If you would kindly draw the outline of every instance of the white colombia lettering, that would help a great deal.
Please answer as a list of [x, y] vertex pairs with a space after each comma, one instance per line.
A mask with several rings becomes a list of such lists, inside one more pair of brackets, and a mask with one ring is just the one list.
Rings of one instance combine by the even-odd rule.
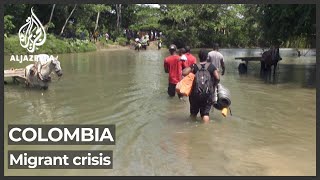
[[[87, 142], [92, 141], [94, 140], [93, 131], [91, 128], [82, 128], [81, 134], [82, 138], [81, 136], [82, 141]], [[88, 140], [86, 137], [88, 137], [89, 136]]]
[[[63, 132], [58, 128], [53, 128], [49, 130], [48, 135], [49, 139], [54, 142], [57, 142], [61, 140], [63, 136]], [[52, 135], [53, 131], [57, 131], [59, 134], [58, 138], [55, 139]]]
[[64, 141], [68, 141], [67, 137], [68, 139], [68, 136], [70, 140], [73, 140], [75, 137], [77, 142], [78, 142], [80, 137], [79, 134], [79, 130], [77, 127], [73, 133], [72, 135], [67, 128], [64, 128]]
[[38, 141], [41, 142], [47, 142], [48, 140], [48, 138], [43, 138], [42, 135], [42, 129], [40, 128], [38, 128]]
[[101, 136], [99, 141], [103, 141], [104, 139], [108, 139], [113, 142], [114, 142], [114, 140], [110, 131], [109, 128], [105, 128]]
[[13, 128], [11, 129], [10, 129], [9, 133], [9, 137], [13, 142], [17, 142], [21, 141], [21, 140], [20, 136], [19, 138], [14, 138], [13, 136], [13, 132], [16, 131], [21, 132], [21, 129], [19, 128]]
[[[23, 130], [22, 133], [22, 137], [25, 141], [30, 142], [34, 141], [37, 137], [37, 132], [32, 128], [27, 128]], [[28, 138], [26, 135], [26, 133], [29, 131], [33, 133], [33, 134], [31, 138]]]
[[[67, 127], [62, 129], [56, 127], [54, 128], [49, 129], [46, 137], [45, 135], [42, 128], [38, 128], [36, 129], [28, 127], [28, 128], [23, 129], [19, 128], [13, 128], [9, 130], [9, 137], [11, 141], [16, 142], [23, 140], [27, 142], [31, 142], [36, 140], [39, 142], [46, 142], [50, 141], [54, 142], [65, 141], [65, 142], [69, 141], [73, 141], [80, 142], [78, 141], [87, 142], [94, 141], [98, 142], [102, 142], [106, 140], [113, 142], [115, 141], [112, 133], [111, 133], [109, 128], [104, 128], [102, 134], [99, 128], [81, 128], [81, 131], [79, 128], [75, 128], [74, 131], [70, 131]], [[52, 136], [56, 134], [59, 136]], [[29, 133], [29, 136], [26, 135]]]

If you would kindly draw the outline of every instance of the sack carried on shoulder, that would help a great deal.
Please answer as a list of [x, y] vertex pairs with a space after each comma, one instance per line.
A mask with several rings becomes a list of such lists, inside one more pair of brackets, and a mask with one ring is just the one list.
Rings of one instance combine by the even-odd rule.
[[189, 96], [191, 92], [193, 84], [193, 83], [195, 76], [193, 73], [190, 73], [182, 79], [176, 86], [176, 92], [181, 94], [185, 96]]

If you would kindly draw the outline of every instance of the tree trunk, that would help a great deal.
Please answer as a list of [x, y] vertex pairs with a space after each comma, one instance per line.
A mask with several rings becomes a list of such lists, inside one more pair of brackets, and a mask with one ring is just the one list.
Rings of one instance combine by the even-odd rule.
[[116, 10], [117, 18], [116, 27], [118, 31], [119, 23], [119, 15], [117, 14], [119, 14], [118, 10], [119, 12], [118, 8], [118, 4], [116, 4]]
[[75, 9], [77, 5], [76, 3], [70, 14], [66, 20], [64, 26], [63, 26], [59, 35], [61, 36], [62, 35], [67, 24]]
[[121, 9], [122, 5], [120, 3], [119, 5], [119, 28], [121, 28], [122, 20], [122, 7]]
[[96, 20], [96, 24], [95, 27], [94, 32], [97, 30], [98, 26], [99, 19], [100, 15], [100, 12], [98, 12]]
[[116, 4], [117, 18], [117, 22], [116, 27], [117, 25], [117, 31], [119, 32], [120, 31], [121, 19], [121, 4], [117, 5]]
[[45, 29], [45, 31], [47, 31], [51, 22], [53, 15], [53, 14], [56, 4], [53, 4], [53, 5], [50, 17], [49, 21], [46, 26]]

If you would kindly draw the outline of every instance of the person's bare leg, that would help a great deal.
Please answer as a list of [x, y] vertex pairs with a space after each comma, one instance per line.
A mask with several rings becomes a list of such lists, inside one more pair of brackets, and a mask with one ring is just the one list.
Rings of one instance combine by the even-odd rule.
[[208, 115], [206, 115], [202, 117], [203, 122], [205, 123], [209, 123], [210, 121], [210, 119]]

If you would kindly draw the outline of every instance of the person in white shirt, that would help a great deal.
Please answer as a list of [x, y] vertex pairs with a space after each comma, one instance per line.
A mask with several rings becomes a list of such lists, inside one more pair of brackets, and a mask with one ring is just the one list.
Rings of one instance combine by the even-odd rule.
[[[220, 75], [221, 72], [221, 76], [223, 76], [225, 72], [225, 68], [224, 59], [223, 55], [219, 52], [219, 45], [218, 43], [214, 43], [213, 46], [213, 50], [208, 53], [207, 62], [211, 62], [217, 69]], [[218, 98], [217, 95], [217, 87], [215, 87], [213, 95], [213, 105], [215, 106], [217, 103]]]
[[218, 43], [214, 43], [213, 48], [213, 50], [208, 53], [208, 55], [207, 62], [211, 62], [218, 70], [221, 74], [222, 75], [224, 75], [225, 71], [224, 57], [223, 56], [219, 51], [219, 45]]

